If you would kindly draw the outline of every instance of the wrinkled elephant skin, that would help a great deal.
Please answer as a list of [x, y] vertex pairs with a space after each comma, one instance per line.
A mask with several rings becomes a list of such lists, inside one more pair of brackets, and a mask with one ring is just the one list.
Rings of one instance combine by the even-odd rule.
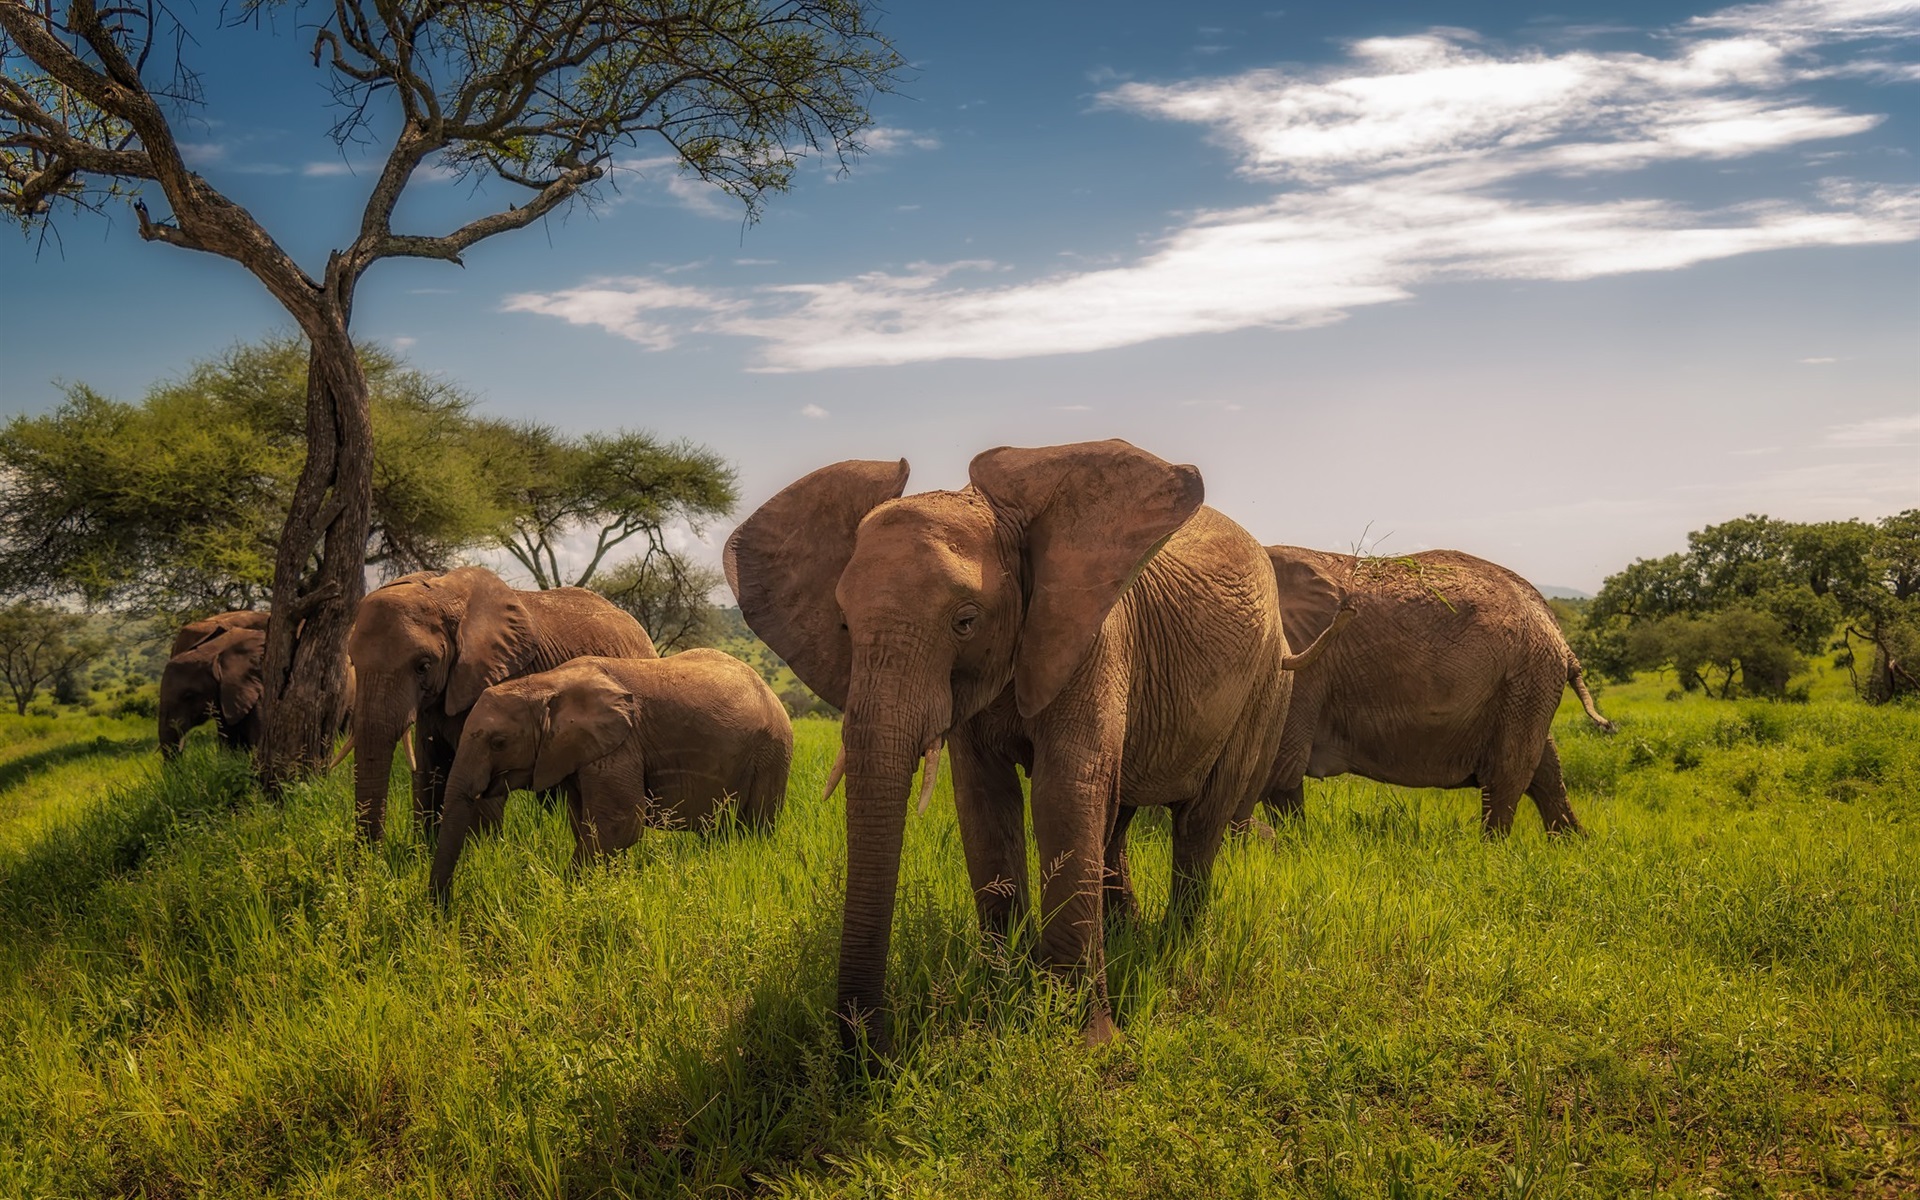
[[185, 640], [189, 644], [170, 658], [161, 675], [158, 708], [158, 740], [163, 758], [171, 759], [178, 753], [187, 732], [210, 719], [215, 721], [221, 744], [231, 749], [248, 750], [258, 742], [260, 733], [258, 704], [262, 691], [261, 667], [266, 639], [263, 619], [258, 626], [228, 627], [217, 625], [188, 639], [184, 631], [175, 644]]
[[575, 865], [634, 844], [644, 828], [708, 829], [730, 809], [744, 827], [769, 829], [784, 804], [793, 744], [792, 726], [776, 695], [752, 667], [718, 650], [695, 649], [663, 659], [642, 660], [587, 657], [487, 688], [467, 716], [447, 784], [446, 805], [432, 873], [432, 891], [445, 905], [465, 838], [484, 806], [497, 806], [510, 788], [561, 789], [576, 838]]
[[575, 587], [530, 592], [512, 589], [485, 567], [465, 567], [443, 574], [424, 572], [408, 575], [370, 593], [360, 604], [348, 643], [355, 684], [353, 733], [357, 830], [363, 839], [376, 840], [383, 835], [389, 775], [396, 743], [410, 722], [416, 729], [413, 793], [415, 820], [429, 832], [438, 826], [443, 791], [467, 712], [487, 687], [588, 655], [650, 659], [656, 655], [648, 635], [633, 618], [597, 594]]
[[1591, 719], [1605, 730], [1613, 728], [1595, 709], [1579, 662], [1535, 587], [1504, 567], [1458, 551], [1434, 550], [1396, 558], [1363, 558], [1286, 546], [1268, 547], [1288, 636], [1297, 643], [1316, 636], [1345, 604], [1352, 619], [1315, 662], [1296, 673], [1291, 708], [1265, 799], [1280, 814], [1297, 813], [1303, 804], [1302, 778], [1350, 773], [1397, 786], [1480, 789], [1484, 830], [1492, 836], [1508, 832], [1521, 793], [1531, 796], [1549, 832], [1578, 831], [1549, 728], [1565, 687], [1571, 683]]
[[1199, 472], [1114, 441], [1035, 449], [998, 448], [975, 457], [966, 489], [905, 496], [906, 462], [844, 461], [809, 474], [766, 502], [730, 537], [723, 562], [747, 622], [817, 694], [843, 710], [848, 856], [837, 998], [849, 1044], [887, 1045], [883, 989], [911, 776], [929, 746], [947, 740], [964, 852], [982, 926], [1004, 932], [1029, 912], [1025, 807], [1017, 768], [1028, 771], [1041, 867], [1041, 959], [1090, 985], [1089, 1040], [1111, 1035], [1105, 988], [1103, 917], [1108, 895], [1128, 904], [1123, 841], [1110, 862], [1107, 837], [1124, 791], [1129, 804], [1167, 806], [1173, 811], [1173, 913], [1185, 920], [1202, 901], [1221, 836], [1239, 805], [1257, 794], [1278, 747], [1289, 679], [1279, 668], [1287, 649], [1265, 550], [1235, 523], [1203, 505]]

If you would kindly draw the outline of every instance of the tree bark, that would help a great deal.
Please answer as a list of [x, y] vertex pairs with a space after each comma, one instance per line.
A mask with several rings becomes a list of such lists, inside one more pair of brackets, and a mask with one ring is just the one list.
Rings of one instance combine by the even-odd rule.
[[346, 644], [354, 612], [364, 592], [365, 548], [370, 529], [372, 441], [368, 385], [348, 331], [348, 313], [340, 285], [351, 283], [335, 275], [318, 309], [300, 321], [310, 341], [306, 423], [307, 457], [293, 497], [277, 552], [260, 703], [263, 735], [256, 753], [257, 774], [270, 796], [325, 762], [332, 733], [339, 727], [346, 701]]

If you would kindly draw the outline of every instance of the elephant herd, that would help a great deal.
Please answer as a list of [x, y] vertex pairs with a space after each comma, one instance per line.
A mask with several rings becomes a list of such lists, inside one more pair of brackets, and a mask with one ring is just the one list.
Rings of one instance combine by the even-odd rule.
[[[802, 477], [761, 506], [726, 541], [723, 566], [746, 622], [810, 689], [841, 711], [847, 852], [837, 1003], [847, 1041], [886, 1044], [884, 982], [911, 778], [947, 751], [965, 860], [983, 931], [1004, 935], [1029, 918], [1027, 818], [1039, 847], [1039, 958], [1088, 986], [1087, 1039], [1112, 1036], [1103, 962], [1106, 922], [1138, 915], [1127, 859], [1127, 824], [1141, 807], [1166, 807], [1172, 819], [1171, 922], [1189, 923], [1206, 899], [1213, 862], [1228, 830], [1254, 824], [1260, 803], [1282, 815], [1300, 811], [1303, 778], [1349, 773], [1405, 786], [1479, 789], [1486, 833], [1505, 834], [1525, 793], [1551, 832], [1578, 831], [1549, 728], [1566, 684], [1604, 730], [1576, 660], [1540, 593], [1509, 570], [1466, 554], [1442, 550], [1386, 560], [1262, 545], [1231, 519], [1204, 505], [1200, 474], [1118, 441], [981, 453], [963, 490], [906, 494], [906, 461], [842, 461]], [[411, 725], [414, 818], [438, 834], [430, 880], [443, 905], [468, 831], [498, 825], [509, 789], [556, 790], [573, 820], [577, 862], [631, 845], [647, 825], [707, 827], [727, 810], [747, 828], [770, 827], [784, 802], [793, 735], [784, 711], [755, 670], [716, 650], [659, 657], [636, 621], [591, 591], [514, 591], [483, 567], [402, 577], [363, 600], [350, 639], [358, 832], [381, 837], [393, 749]], [[161, 743], [171, 751], [191, 714], [211, 711], [227, 744], [248, 744], [262, 636], [256, 614], [226, 614], [184, 629], [162, 685]]]

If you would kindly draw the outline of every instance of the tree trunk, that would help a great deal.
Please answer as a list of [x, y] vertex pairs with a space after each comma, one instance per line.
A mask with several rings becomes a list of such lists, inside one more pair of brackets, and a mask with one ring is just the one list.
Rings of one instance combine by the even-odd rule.
[[270, 795], [323, 763], [346, 706], [346, 644], [354, 612], [363, 593], [365, 549], [370, 527], [372, 443], [368, 385], [348, 332], [347, 314], [336, 293], [334, 304], [324, 302], [300, 322], [310, 341], [306, 426], [307, 455], [277, 549], [260, 706], [263, 735], [255, 757], [260, 780]]

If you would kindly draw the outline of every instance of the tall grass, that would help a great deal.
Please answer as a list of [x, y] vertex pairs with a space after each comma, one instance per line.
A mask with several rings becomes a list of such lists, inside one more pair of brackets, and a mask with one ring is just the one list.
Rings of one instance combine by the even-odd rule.
[[[1124, 1039], [1098, 1051], [1080, 1047], [1076, 997], [1011, 949], [979, 946], [947, 784], [926, 816], [910, 816], [891, 972], [899, 1053], [871, 1072], [839, 1058], [831, 1011], [843, 865], [842, 809], [817, 797], [838, 736], [829, 722], [802, 721], [788, 807], [771, 836], [654, 834], [613, 862], [573, 875], [564, 818], [518, 796], [501, 835], [471, 844], [444, 918], [427, 899], [428, 847], [402, 827], [372, 850], [352, 841], [347, 772], [260, 802], [239, 763], [203, 745], [166, 770], [108, 730], [37, 744], [45, 762], [9, 775], [17, 746], [0, 755], [0, 1196], [595, 1196], [752, 1193], [785, 1196], [1440, 1196], [1911, 1194], [1920, 1187], [1920, 713], [1829, 700], [1803, 706], [1666, 701], [1652, 682], [1601, 696], [1621, 733], [1599, 736], [1573, 709], [1556, 728], [1585, 839], [1548, 840], [1524, 810], [1509, 841], [1483, 843], [1471, 794], [1394, 790], [1347, 778], [1309, 785], [1306, 817], [1222, 852], [1210, 909], [1194, 936], [1172, 940], [1151, 924], [1110, 937], [1111, 975]], [[1151, 918], [1165, 905], [1167, 824], [1150, 813], [1135, 822], [1136, 880]]]

